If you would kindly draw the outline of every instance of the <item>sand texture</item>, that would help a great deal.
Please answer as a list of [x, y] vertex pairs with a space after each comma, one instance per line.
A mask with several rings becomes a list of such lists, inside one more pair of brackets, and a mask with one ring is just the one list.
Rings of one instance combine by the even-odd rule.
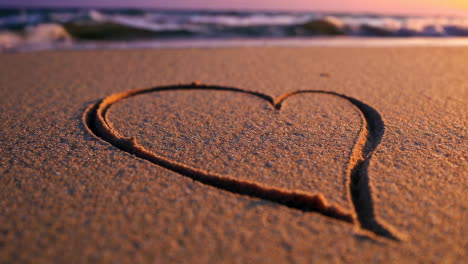
[[[225, 263], [305, 263], [318, 262], [465, 263], [468, 259], [468, 175], [466, 130], [468, 106], [468, 48], [226, 48], [214, 49], [50, 52], [0, 55], [0, 123], [0, 263], [76, 262]], [[145, 88], [131, 95], [125, 92]]]

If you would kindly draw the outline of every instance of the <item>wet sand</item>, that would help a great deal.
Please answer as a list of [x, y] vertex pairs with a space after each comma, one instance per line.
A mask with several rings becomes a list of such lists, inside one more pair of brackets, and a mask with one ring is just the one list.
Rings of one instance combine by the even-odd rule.
[[[0, 167], [0, 260], [7, 262], [194, 262], [259, 263], [362, 262], [434, 262], [461, 263], [467, 258], [468, 230], [465, 223], [468, 218], [466, 140], [468, 78], [466, 74], [468, 48], [221, 48], [213, 49], [49, 52], [0, 55], [0, 120], [2, 125]], [[165, 91], [154, 90], [104, 105], [101, 100], [113, 94], [160, 86], [171, 86]], [[334, 93], [307, 93], [280, 97], [297, 90], [320, 90]], [[105, 113], [85, 111], [92, 105], [105, 107]], [[96, 130], [96, 118], [104, 120], [101, 130]], [[192, 85], [194, 81], [218, 87]], [[172, 86], [186, 84], [184, 91]]]

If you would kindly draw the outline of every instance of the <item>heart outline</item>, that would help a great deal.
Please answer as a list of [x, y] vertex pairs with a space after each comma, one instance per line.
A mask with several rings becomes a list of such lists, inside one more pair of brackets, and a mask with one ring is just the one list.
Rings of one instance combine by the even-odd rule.
[[[366, 235], [383, 237], [397, 241], [403, 240], [403, 235], [387, 224], [377, 220], [375, 215], [370, 183], [367, 171], [371, 157], [383, 136], [385, 128], [383, 120], [377, 110], [359, 100], [337, 92], [322, 90], [299, 90], [287, 93], [275, 98], [263, 93], [246, 90], [238, 88], [214, 85], [206, 85], [195, 82], [190, 84], [185, 84], [162, 86], [133, 90], [110, 95], [88, 107], [83, 116], [83, 122], [89, 132], [98, 138], [126, 152], [204, 184], [237, 194], [263, 199], [306, 212], [317, 212], [321, 214], [344, 222], [356, 224], [361, 230], [368, 231]], [[289, 191], [281, 188], [266, 186], [254, 182], [208, 172], [167, 158], [147, 150], [137, 142], [135, 137], [123, 137], [106, 121], [106, 113], [112, 105], [122, 100], [139, 95], [165, 91], [182, 91], [184, 90], [203, 90], [236, 92], [255, 96], [265, 100], [277, 110], [281, 109], [282, 103], [290, 97], [295, 95], [309, 93], [332, 95], [346, 100], [359, 110], [363, 125], [352, 151], [348, 164], [347, 174], [349, 183], [348, 194], [348, 200], [352, 202], [354, 213], [350, 213], [338, 206], [328, 203], [322, 193], [311, 193], [300, 191]]]

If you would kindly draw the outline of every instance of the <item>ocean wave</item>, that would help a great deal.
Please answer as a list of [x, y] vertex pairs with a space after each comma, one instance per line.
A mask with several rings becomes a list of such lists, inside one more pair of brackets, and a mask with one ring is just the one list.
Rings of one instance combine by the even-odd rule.
[[63, 25], [67, 32], [76, 39], [83, 40], [133, 40], [170, 37], [179, 36], [188, 36], [199, 29], [199, 27], [174, 23], [155, 23], [147, 20], [140, 16], [128, 15], [111, 15], [92, 10], [88, 14], [89, 19], [85, 20], [81, 20], [64, 23]]
[[264, 14], [256, 14], [254, 15], [243, 16], [223, 15], [195, 15], [189, 18], [189, 22], [194, 24], [215, 25], [234, 27], [266, 26], [284, 26], [295, 25], [305, 23], [311, 19], [312, 15], [296, 15], [278, 14], [274, 15]]
[[6, 49], [20, 45], [30, 45], [42, 43], [81, 41], [115, 41], [187, 39], [271, 38], [311, 37], [322, 36], [381, 37], [468, 37], [468, 18], [444, 17], [407, 17], [368, 15], [272, 12], [167, 11], [153, 10], [58, 9], [0, 10], [0, 48]]
[[24, 31], [20, 32], [6, 31], [0, 32], [0, 50], [7, 50], [14, 49], [18, 47], [22, 47], [44, 45], [48, 45], [61, 42], [59, 43], [71, 42], [72, 38], [69, 34], [65, 29], [65, 28], [58, 24], [42, 24], [35, 26], [27, 27]]

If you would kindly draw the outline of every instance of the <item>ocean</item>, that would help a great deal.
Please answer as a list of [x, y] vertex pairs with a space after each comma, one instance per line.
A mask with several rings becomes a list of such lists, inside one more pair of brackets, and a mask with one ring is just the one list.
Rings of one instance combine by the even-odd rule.
[[324, 13], [310, 12], [259, 12], [188, 10], [118, 9], [69, 8], [65, 9], [11, 9], [0, 9], [0, 52], [69, 49], [143, 48], [178, 47], [256, 46], [281, 45], [290, 46], [379, 45], [468, 45], [468, 17], [451, 17], [397, 16], [370, 14]]

